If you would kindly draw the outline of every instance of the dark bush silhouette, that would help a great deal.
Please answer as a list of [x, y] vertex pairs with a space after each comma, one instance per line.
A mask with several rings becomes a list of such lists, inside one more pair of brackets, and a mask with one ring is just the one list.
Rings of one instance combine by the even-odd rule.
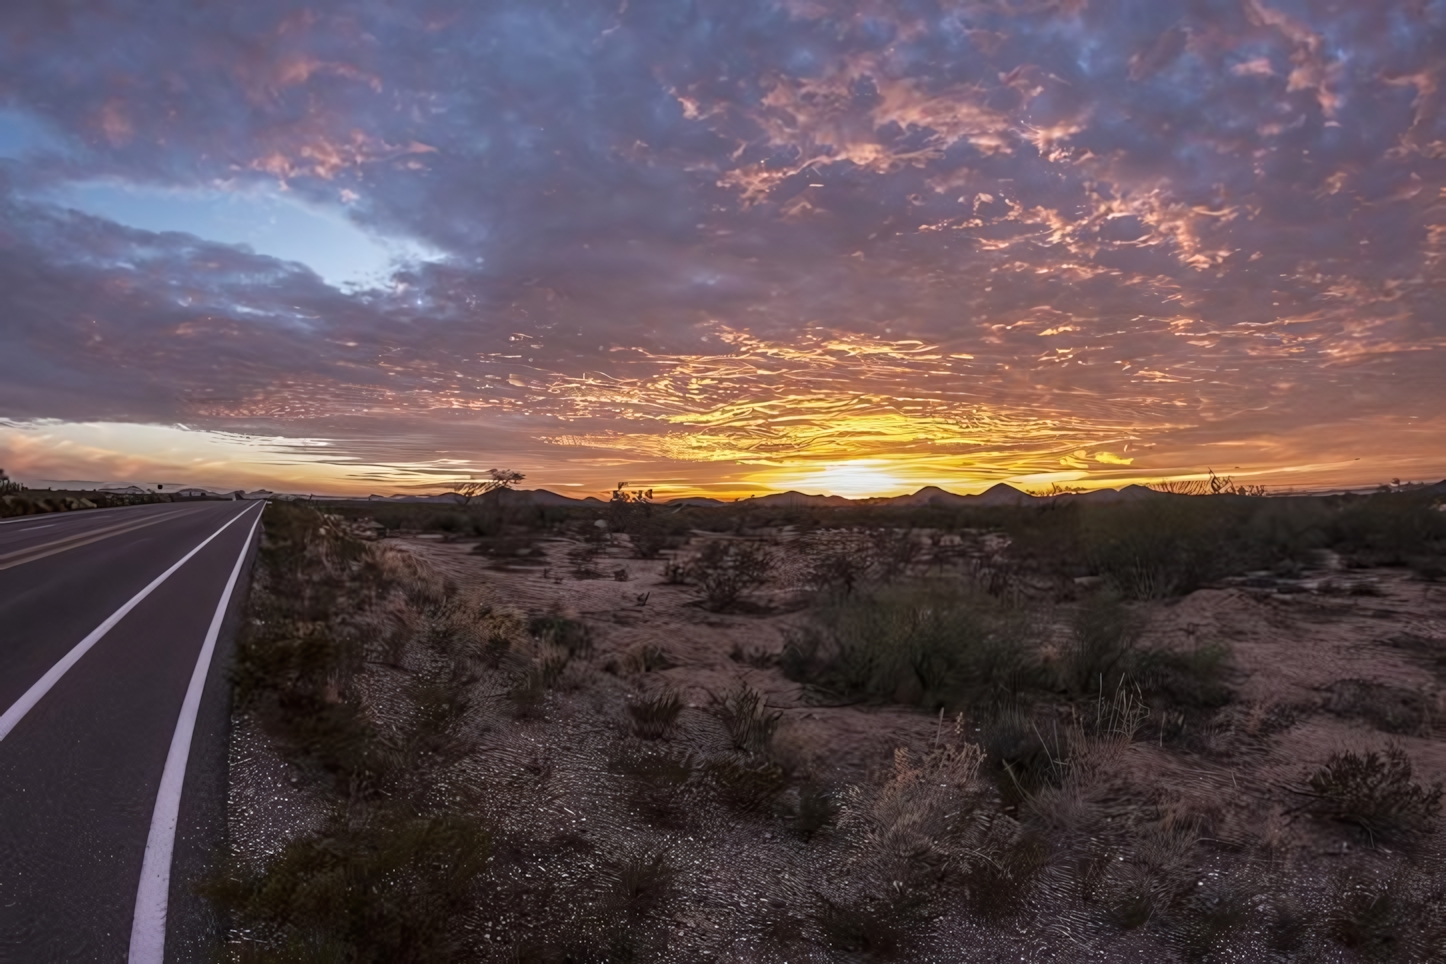
[[1413, 765], [1400, 745], [1390, 744], [1383, 752], [1374, 750], [1361, 754], [1348, 751], [1333, 754], [1324, 765], [1309, 776], [1308, 783], [1318, 802], [1316, 810], [1336, 819], [1359, 826], [1372, 836], [1408, 836], [1433, 830], [1440, 813], [1443, 788], [1440, 782], [1427, 788], [1413, 781]]
[[747, 592], [766, 584], [774, 567], [774, 560], [769, 548], [757, 542], [712, 540], [706, 543], [687, 566], [687, 580], [700, 589], [705, 607], [719, 611], [735, 606]]

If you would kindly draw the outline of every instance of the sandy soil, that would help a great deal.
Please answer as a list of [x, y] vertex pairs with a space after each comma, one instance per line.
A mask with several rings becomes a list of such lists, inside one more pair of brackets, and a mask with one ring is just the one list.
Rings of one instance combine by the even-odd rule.
[[[628, 780], [608, 765], [629, 739], [628, 702], [666, 689], [680, 693], [686, 704], [670, 747], [706, 756], [726, 749], [726, 735], [715, 714], [716, 698], [741, 680], [758, 690], [784, 719], [774, 747], [791, 771], [835, 788], [879, 785], [892, 772], [900, 747], [919, 757], [938, 743], [942, 722], [908, 708], [826, 704], [783, 677], [775, 662], [790, 626], [802, 618], [796, 582], [785, 572], [754, 614], [714, 614], [697, 606], [695, 589], [664, 582], [665, 559], [641, 562], [617, 544], [595, 562], [602, 578], [576, 578], [567, 558], [575, 543], [551, 539], [528, 565], [500, 569], [462, 543], [419, 535], [385, 542], [426, 561], [469, 597], [529, 615], [556, 613], [586, 622], [596, 648], [586, 659], [574, 660], [550, 694], [542, 719], [518, 719], [503, 684], [480, 684], [469, 781], [488, 788], [482, 805], [502, 834], [552, 843], [511, 867], [521, 894], [543, 877], [562, 887], [600, 872], [595, 848], [573, 845], [582, 837], [615, 847], [665, 848], [681, 871], [669, 960], [702, 961], [843, 960], [808, 940], [778, 943], [778, 932], [809, 933], [810, 923], [794, 918], [820, 895], [843, 893], [860, 866], [844, 847], [811, 846], [774, 819], [740, 817], [704, 800], [684, 801], [686, 815], [672, 826], [648, 821], [628, 804]], [[1190, 828], [1220, 867], [1265, 860], [1310, 877], [1362, 846], [1358, 832], [1303, 814], [1299, 791], [1308, 773], [1336, 750], [1378, 748], [1391, 739], [1406, 748], [1422, 782], [1446, 780], [1442, 685], [1446, 677], [1446, 588], [1412, 581], [1404, 571], [1314, 572], [1294, 581], [1267, 580], [1199, 591], [1179, 601], [1146, 605], [1147, 645], [1186, 647], [1222, 642], [1230, 647], [1234, 701], [1192, 731], [1170, 742], [1137, 740], [1102, 767], [1082, 793], [1090, 827]], [[966, 914], [948, 914], [909, 959], [937, 961], [1177, 960], [1143, 930], [1124, 935], [1064, 901], [1043, 931], [980, 927]], [[247, 739], [238, 744], [256, 789], [233, 794], [233, 823], [244, 838], [276, 840], [265, 809], [294, 794], [284, 773]], [[467, 925], [478, 933], [507, 932], [530, 914], [525, 899], [519, 906], [482, 909]], [[1043, 629], [1058, 631], [1068, 613], [1041, 599], [1036, 616]], [[1035, 906], [1071, 885], [1053, 871]], [[640, 655], [666, 653], [668, 667], [644, 672]]]

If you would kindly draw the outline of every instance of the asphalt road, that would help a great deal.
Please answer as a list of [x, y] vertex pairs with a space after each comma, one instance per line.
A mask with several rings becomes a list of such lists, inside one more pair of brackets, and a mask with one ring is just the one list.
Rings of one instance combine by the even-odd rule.
[[43, 515], [0, 523], [0, 962], [129, 962], [141, 964], [208, 959], [215, 926], [194, 887], [215, 854], [223, 833], [229, 687], [224, 675], [255, 541], [252, 530], [263, 508], [259, 503], [205, 502]]

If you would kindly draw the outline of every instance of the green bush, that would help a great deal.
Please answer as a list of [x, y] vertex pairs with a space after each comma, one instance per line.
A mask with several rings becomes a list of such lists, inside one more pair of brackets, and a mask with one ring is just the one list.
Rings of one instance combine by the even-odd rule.
[[1077, 611], [1072, 622], [1071, 638], [1060, 662], [1061, 683], [1066, 690], [1076, 697], [1090, 696], [1100, 698], [1115, 692], [1132, 670], [1142, 626], [1138, 617], [1120, 602], [1119, 598], [1111, 593], [1101, 593], [1085, 601]]
[[1216, 643], [1203, 645], [1190, 650], [1146, 649], [1135, 652], [1130, 672], [1145, 698], [1155, 705], [1190, 711], [1208, 711], [1226, 705], [1234, 695], [1224, 679], [1229, 666], [1230, 650], [1225, 645]]
[[858, 596], [832, 601], [813, 611], [811, 621], [790, 635], [779, 661], [787, 678], [844, 696], [902, 703], [930, 709], [962, 707], [967, 705], [1011, 703], [1042, 683], [1042, 670], [1016, 619], [991, 600], [939, 586], [888, 586], [870, 597]]
[[1432, 494], [1407, 491], [1346, 498], [1327, 529], [1331, 544], [1350, 564], [1358, 566], [1410, 566], [1422, 569], [1438, 568], [1446, 557], [1446, 514], [1437, 507], [1440, 497]]
[[253, 950], [249, 959], [261, 961], [335, 960], [363, 964], [417, 964], [467, 959], [453, 919], [472, 908], [476, 883], [485, 870], [490, 849], [490, 835], [479, 822], [459, 815], [415, 815], [391, 809], [378, 811], [359, 824], [336, 823], [325, 831], [287, 844], [258, 871], [236, 868], [205, 885], [204, 892], [265, 950]]

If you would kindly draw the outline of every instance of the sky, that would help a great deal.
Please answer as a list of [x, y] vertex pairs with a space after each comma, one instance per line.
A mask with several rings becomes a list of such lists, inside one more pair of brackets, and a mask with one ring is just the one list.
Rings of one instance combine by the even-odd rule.
[[734, 497], [793, 488], [853, 496], [901, 494], [931, 483], [965, 493], [1005, 480], [1026, 488], [1114, 486], [1219, 472], [1281, 491], [1446, 478], [1446, 0], [532, 0], [205, 4], [176, 0], [7, 0], [0, 12], [0, 465], [22, 481], [160, 482], [353, 494], [426, 491], [503, 466], [559, 493], [600, 494], [623, 481], [663, 493]]

